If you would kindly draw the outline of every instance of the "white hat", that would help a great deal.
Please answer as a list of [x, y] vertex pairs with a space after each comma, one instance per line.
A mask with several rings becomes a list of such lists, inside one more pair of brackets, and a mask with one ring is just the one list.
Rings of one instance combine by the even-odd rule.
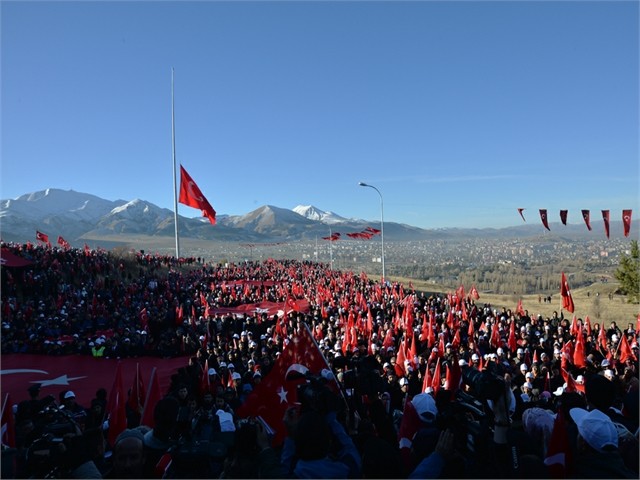
[[241, 380], [241, 376], [240, 373], [236, 372], [235, 371], [232, 375], [232, 379], [235, 380]]
[[553, 393], [553, 395], [557, 396], [561, 396], [564, 392], [564, 388], [561, 386], [560, 385]]
[[606, 369], [604, 372], [604, 376], [609, 379], [613, 379], [614, 375], [614, 374], [613, 370], [609, 369]]
[[524, 354], [524, 350], [522, 348], [518, 348], [517, 350], [517, 354]]
[[216, 375], [217, 373], [215, 369], [213, 368], [209, 368], [208, 371], [208, 375]]
[[64, 395], [64, 399], [75, 398], [75, 395], [73, 391], [67, 391]]
[[605, 358], [606, 359], [603, 359], [600, 365], [601, 367], [605, 367], [610, 366], [610, 364], [609, 360]]
[[532, 372], [527, 372], [525, 376], [526, 379], [533, 378], [534, 378], [534, 376]]
[[231, 432], [235, 431], [235, 425], [233, 421], [233, 418], [231, 414], [220, 409], [221, 410], [217, 410], [216, 414], [219, 418], [221, 430], [223, 432]]
[[497, 350], [497, 355], [501, 355], [505, 352], [504, 351], [500, 346]]
[[475, 353], [473, 353], [471, 357], [472, 361], [477, 361], [479, 360], [479, 356]]
[[526, 382], [523, 384], [523, 388], [527, 388], [532, 389], [533, 387], [533, 386], [530, 382]]
[[597, 409], [590, 411], [580, 408], [572, 408], [569, 413], [576, 424], [580, 435], [592, 448], [601, 453], [605, 451], [605, 447], [610, 446], [618, 448], [618, 435], [617, 430], [612, 421], [609, 417]]
[[520, 366], [520, 370], [523, 371], [527, 371], [528, 369], [527, 365], [524, 363], [523, 362]]
[[468, 362], [464, 359], [460, 359], [459, 362], [459, 366], [468, 366]]
[[578, 375], [575, 380], [577, 384], [583, 384], [584, 382], [584, 376], [582, 375]]
[[614, 343], [618, 341], [618, 338], [617, 334], [613, 334], [611, 338], [612, 342], [614, 342]]
[[416, 411], [422, 420], [428, 422], [434, 422], [438, 412], [435, 400], [432, 396], [427, 393], [422, 393], [413, 397], [411, 401]]
[[401, 387], [402, 386], [408, 385], [408, 380], [405, 378], [403, 377], [399, 379], [399, 383]]
[[235, 367], [233, 363], [229, 363], [227, 366], [228, 369], [235, 369]]

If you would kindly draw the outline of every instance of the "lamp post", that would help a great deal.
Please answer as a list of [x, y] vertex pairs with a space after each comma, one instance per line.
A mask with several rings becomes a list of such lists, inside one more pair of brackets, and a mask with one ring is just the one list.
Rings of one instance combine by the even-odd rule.
[[386, 278], [385, 271], [385, 267], [384, 244], [384, 218], [383, 201], [383, 197], [380, 191], [375, 186], [367, 184], [363, 182], [359, 182], [359, 186], [372, 188], [377, 192], [380, 197], [381, 213], [381, 248], [382, 276], [383, 284]]

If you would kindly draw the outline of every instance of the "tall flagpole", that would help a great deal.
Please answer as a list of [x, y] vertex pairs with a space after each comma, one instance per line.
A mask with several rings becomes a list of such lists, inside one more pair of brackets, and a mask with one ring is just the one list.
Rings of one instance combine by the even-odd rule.
[[175, 255], [177, 259], [180, 258], [179, 236], [178, 229], [178, 208], [177, 185], [177, 174], [175, 140], [175, 124], [174, 101], [174, 70], [172, 66], [171, 75], [171, 104], [172, 126], [172, 148], [173, 170], [173, 179], [174, 201], [174, 212], [175, 234]]

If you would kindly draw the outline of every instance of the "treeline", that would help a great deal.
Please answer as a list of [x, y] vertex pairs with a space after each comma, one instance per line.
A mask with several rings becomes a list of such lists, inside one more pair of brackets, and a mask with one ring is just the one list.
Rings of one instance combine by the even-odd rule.
[[498, 294], [510, 295], [537, 294], [554, 294], [559, 292], [561, 271], [565, 271], [571, 288], [583, 287], [610, 276], [612, 272], [595, 271], [589, 264], [578, 265], [566, 263], [552, 265], [531, 267], [523, 265], [505, 264], [477, 267], [466, 267], [459, 265], [432, 266], [426, 265], [410, 265], [404, 266], [394, 265], [388, 274], [412, 278], [447, 286], [454, 289], [463, 284], [468, 291], [474, 283], [478, 290]]

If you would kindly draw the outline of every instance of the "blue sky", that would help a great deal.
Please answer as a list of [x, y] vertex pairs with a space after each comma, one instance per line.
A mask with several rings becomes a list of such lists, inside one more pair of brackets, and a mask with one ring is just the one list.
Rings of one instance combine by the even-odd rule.
[[[51, 187], [91, 193], [110, 200], [139, 198], [172, 210], [173, 192], [171, 136], [171, 67], [175, 70], [176, 155], [219, 214], [244, 214], [265, 204], [286, 208], [309, 204], [345, 216], [374, 220], [380, 218], [380, 199], [375, 191], [357, 186], [360, 180], [376, 186], [383, 195], [385, 220], [425, 227], [501, 227], [523, 223], [515, 209], [524, 207], [528, 223], [540, 221], [536, 210], [547, 207], [551, 221], [559, 221], [558, 209], [569, 209], [569, 223], [581, 223], [580, 209], [591, 209], [596, 219], [601, 209], [611, 209], [611, 220], [620, 220], [620, 210], [630, 208], [639, 213], [639, 5], [638, 1], [438, 2], [265, 2], [1, 2], [1, 12], [2, 200]], [[180, 205], [179, 214], [197, 217], [199, 211]]]

